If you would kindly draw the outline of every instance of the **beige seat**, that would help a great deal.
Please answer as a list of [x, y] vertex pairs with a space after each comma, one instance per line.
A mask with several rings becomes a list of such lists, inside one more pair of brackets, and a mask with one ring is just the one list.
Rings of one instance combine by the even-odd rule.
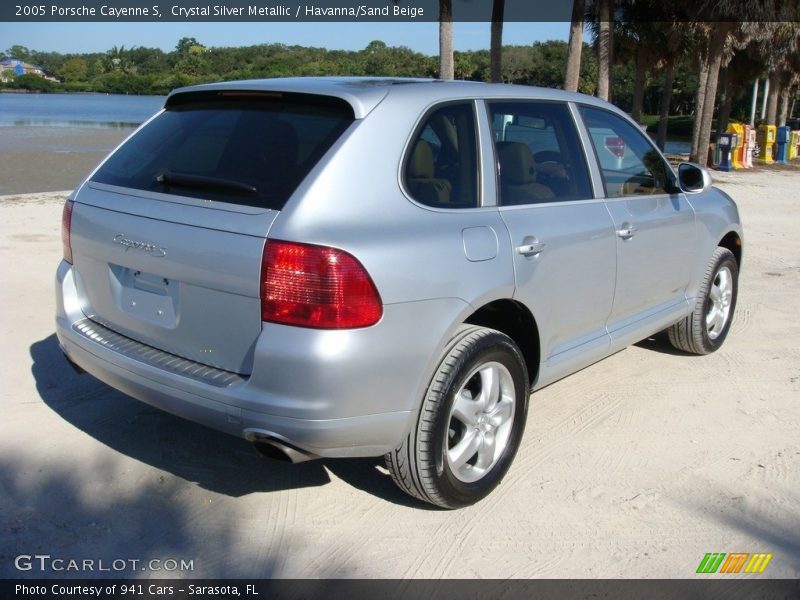
[[432, 148], [426, 140], [419, 140], [416, 144], [406, 168], [406, 182], [413, 197], [424, 204], [433, 205], [446, 205], [451, 201], [452, 185], [449, 180], [435, 177], [435, 165]]
[[500, 168], [501, 194], [501, 205], [515, 205], [541, 202], [556, 198], [553, 192], [549, 187], [536, 182], [536, 165], [529, 147], [525, 143], [513, 142], [500, 142], [496, 143]]

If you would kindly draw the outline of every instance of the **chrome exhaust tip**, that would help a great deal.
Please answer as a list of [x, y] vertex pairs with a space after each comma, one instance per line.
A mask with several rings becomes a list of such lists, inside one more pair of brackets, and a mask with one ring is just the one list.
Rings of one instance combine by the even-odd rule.
[[261, 456], [275, 460], [295, 464], [319, 458], [318, 456], [295, 447], [288, 443], [265, 431], [251, 430], [245, 430], [244, 435], [245, 439], [251, 443], [253, 447]]

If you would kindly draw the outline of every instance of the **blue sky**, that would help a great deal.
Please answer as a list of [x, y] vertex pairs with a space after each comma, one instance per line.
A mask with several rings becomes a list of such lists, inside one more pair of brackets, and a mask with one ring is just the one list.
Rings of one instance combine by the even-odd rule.
[[[438, 23], [207, 23], [203, 22], [185, 23], [20, 23], [0, 22], [0, 54], [12, 45], [19, 44], [33, 50], [67, 53], [103, 52], [116, 45], [129, 48], [133, 46], [157, 47], [166, 51], [173, 49], [180, 37], [194, 37], [202, 44], [211, 47], [243, 46], [264, 43], [282, 43], [350, 50], [363, 49], [371, 40], [381, 40], [390, 45], [404, 45], [428, 55], [438, 54]], [[545, 23], [506, 23], [504, 27], [504, 45], [528, 45], [534, 42], [553, 39], [567, 40], [570, 23], [549, 22]], [[490, 23], [454, 23], [454, 46], [456, 50], [474, 50], [489, 48]]]

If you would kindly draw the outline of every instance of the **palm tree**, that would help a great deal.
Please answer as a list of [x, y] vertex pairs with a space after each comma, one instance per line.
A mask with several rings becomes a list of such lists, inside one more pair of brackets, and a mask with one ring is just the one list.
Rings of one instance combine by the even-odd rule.
[[[789, 21], [787, 15], [792, 13], [794, 2], [784, 2], [784, 0], [766, 0], [756, 3], [739, 0], [718, 0], [707, 8], [699, 8], [698, 13], [699, 20], [704, 21], [698, 29], [701, 35], [701, 49], [707, 49], [707, 53], [701, 52], [698, 71], [698, 82], [704, 93], [699, 88], [695, 114], [695, 133], [692, 144], [691, 159], [705, 162], [706, 152], [709, 142], [720, 67], [723, 63], [723, 56], [730, 47], [729, 33], [733, 33], [734, 42], [738, 39], [740, 44], [744, 45], [741, 40], [752, 34], [754, 28], [761, 28], [770, 23], [779, 23]], [[729, 16], [735, 13], [740, 20], [736, 28]]]
[[505, 4], [505, 0], [493, 0], [490, 49], [490, 76], [491, 82], [495, 83], [502, 82], [502, 38]]
[[597, 7], [596, 19], [598, 26], [598, 32], [596, 40], [598, 57], [598, 71], [597, 96], [604, 100], [610, 100], [611, 96], [611, 67], [613, 55], [613, 37], [612, 33], [613, 17], [613, 0], [597, 0]]
[[452, 15], [452, 0], [439, 0], [439, 78], [445, 80], [452, 80], [454, 77], [454, 65], [453, 42], [452, 28], [453, 24]]
[[647, 19], [647, 13], [642, 13], [639, 9], [641, 5], [634, 0], [628, 0], [622, 3], [621, 19], [614, 29], [614, 55], [615, 63], [633, 62], [634, 66], [634, 83], [631, 116], [637, 122], [641, 121], [645, 82], [648, 74], [659, 62], [663, 52], [663, 46], [660, 42], [660, 24]]
[[572, 18], [569, 37], [568, 48], [568, 58], [564, 86], [565, 90], [574, 92], [578, 90], [583, 42], [584, 14], [585, 7], [584, 0], [574, 0], [572, 11]]
[[[784, 22], [782, 23], [770, 23], [764, 28], [766, 32], [760, 44], [762, 54], [769, 70], [769, 88], [766, 119], [767, 124], [776, 125], [784, 125], [788, 108], [789, 92], [798, 76], [798, 68], [800, 61], [800, 23], [794, 22]], [[782, 122], [778, 114], [779, 100], [781, 107]]]
[[673, 21], [672, 23], [663, 23], [666, 40], [663, 46], [662, 60], [664, 67], [664, 76], [659, 111], [659, 121], [656, 139], [657, 146], [663, 151], [665, 147], [673, 84], [676, 64], [683, 49], [680, 41], [684, 38], [682, 25]]
[[752, 90], [752, 81], [762, 77], [765, 69], [763, 60], [759, 57], [756, 51], [756, 42], [751, 39], [746, 47], [736, 52], [720, 76], [720, 106], [717, 121], [717, 130], [721, 132], [726, 131], [730, 118], [732, 106], [735, 99]]
[[697, 144], [691, 151], [691, 159], [705, 163], [707, 155], [706, 150], [710, 140], [715, 101], [719, 77], [719, 73], [722, 62], [727, 35], [733, 28], [733, 23], [727, 22], [714, 23], [709, 41], [706, 69], [705, 93], [701, 107], [696, 111], [695, 119], [699, 121]]

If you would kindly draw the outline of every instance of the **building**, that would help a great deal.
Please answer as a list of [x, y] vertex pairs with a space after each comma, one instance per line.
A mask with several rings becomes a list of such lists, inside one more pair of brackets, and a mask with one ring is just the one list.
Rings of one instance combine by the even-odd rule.
[[13, 58], [3, 58], [0, 62], [0, 82], [5, 82], [11, 79], [6, 76], [6, 72], [11, 71], [15, 76], [27, 74], [33, 74], [38, 76], [47, 78], [41, 67], [27, 63], [21, 60]]

